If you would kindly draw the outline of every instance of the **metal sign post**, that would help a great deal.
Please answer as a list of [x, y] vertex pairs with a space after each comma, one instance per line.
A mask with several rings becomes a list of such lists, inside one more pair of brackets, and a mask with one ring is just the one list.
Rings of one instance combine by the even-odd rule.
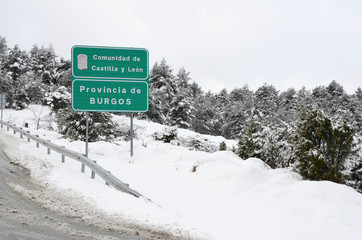
[[89, 118], [88, 120], [89, 116], [89, 112], [86, 112], [86, 146], [85, 153], [87, 158], [88, 156], [88, 146], [89, 130]]
[[132, 158], [133, 154], [133, 140], [134, 136], [133, 129], [133, 113], [131, 113], [130, 120], [131, 120], [130, 125], [130, 129], [131, 127], [130, 132], [131, 137], [130, 150], [130, 155]]
[[5, 107], [6, 99], [6, 95], [4, 94], [0, 94], [0, 101], [1, 115], [1, 120], [3, 120], [3, 110]]
[[[88, 159], [88, 146], [89, 130], [89, 122], [88, 120], [89, 116], [89, 112], [86, 112], [86, 131], [85, 146], [85, 155]], [[81, 172], [85, 172], [85, 164], [82, 163]]]

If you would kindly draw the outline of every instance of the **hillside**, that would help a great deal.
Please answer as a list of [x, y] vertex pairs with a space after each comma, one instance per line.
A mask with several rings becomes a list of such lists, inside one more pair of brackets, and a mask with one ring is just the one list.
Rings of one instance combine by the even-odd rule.
[[[0, 129], [0, 143], [5, 153], [18, 164], [28, 168], [32, 176], [44, 187], [44, 191], [31, 192], [16, 186], [12, 187], [46, 207], [58, 211], [64, 211], [62, 204], [73, 205], [74, 213], [66, 212], [93, 224], [102, 224], [101, 213], [114, 220], [114, 226], [107, 226], [116, 229], [121, 223], [130, 226], [137, 226], [172, 234], [175, 238], [186, 239], [223, 239], [227, 240], [248, 239], [329, 239], [359, 239], [362, 234], [362, 195], [349, 187], [327, 181], [303, 181], [299, 175], [288, 169], [272, 169], [259, 159], [253, 158], [243, 160], [230, 151], [207, 152], [190, 149], [189, 142], [197, 140], [203, 148], [216, 150], [221, 142], [225, 141], [228, 148], [235, 146], [237, 142], [218, 137], [198, 134], [188, 130], [177, 129], [178, 138], [169, 144], [154, 139], [155, 132], [161, 133], [165, 131], [166, 126], [143, 120], [135, 120], [136, 134], [134, 156], [130, 157], [129, 142], [119, 138], [111, 143], [102, 141], [89, 144], [89, 157], [116, 176], [144, 195], [148, 199], [138, 199], [108, 187], [98, 178], [91, 180], [89, 169], [82, 175], [79, 163], [69, 159], [62, 165], [59, 154], [53, 153], [47, 156], [45, 148], [36, 148], [34, 143], [21, 139], [5, 129]], [[32, 105], [27, 109], [19, 111], [5, 109], [4, 120], [23, 126], [28, 123], [30, 132], [55, 143], [80, 152], [84, 152], [84, 142], [64, 140], [58, 133], [49, 129], [56, 129], [55, 124], [48, 116], [50, 109], [36, 105]], [[113, 120], [126, 130], [129, 126], [129, 118], [122, 116], [113, 116]], [[35, 131], [36, 124], [35, 116], [41, 114], [40, 129]]]

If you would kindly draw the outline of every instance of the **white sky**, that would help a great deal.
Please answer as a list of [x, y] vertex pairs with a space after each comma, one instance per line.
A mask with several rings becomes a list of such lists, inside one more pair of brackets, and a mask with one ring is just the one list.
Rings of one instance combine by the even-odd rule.
[[279, 91], [292, 87], [299, 89], [304, 86], [310, 89], [322, 85], [328, 85], [333, 79], [342, 84], [347, 92], [353, 93], [362, 81], [362, 0], [274, 0], [247, 1], [243, 0], [185, 0], [179, 1], [161, 0], [0, 0], [0, 35], [6, 37], [9, 48], [18, 43], [22, 50], [30, 50], [33, 44], [49, 46], [50, 42], [59, 56], [69, 59], [72, 45], [85, 45], [147, 48], [150, 53], [150, 67], [165, 58], [176, 74], [181, 66], [191, 73], [191, 78], [205, 90], [219, 91], [224, 87], [229, 90], [247, 85], [254, 90], [266, 83], [273, 84]]

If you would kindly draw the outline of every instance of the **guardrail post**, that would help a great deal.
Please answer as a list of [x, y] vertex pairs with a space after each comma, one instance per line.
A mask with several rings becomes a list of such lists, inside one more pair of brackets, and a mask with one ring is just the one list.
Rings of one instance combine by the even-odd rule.
[[[23, 135], [21, 131], [20, 134], [20, 138], [23, 139]], [[20, 129], [22, 130], [21, 126]]]
[[[105, 183], [108, 187], [110, 185], [109, 182], [106, 181]], [[106, 171], [110, 174], [111, 174], [111, 171]]]
[[15, 128], [13, 131], [14, 134], [16, 134]]
[[83, 162], [81, 165], [81, 172], [84, 173], [85, 171], [85, 164]]
[[[39, 143], [40, 142], [36, 141], [36, 147], [39, 148]], [[34, 135], [37, 137], [39, 137], [39, 135]]]
[[[91, 179], [95, 179], [95, 173], [92, 169], [91, 175]], [[96, 163], [96, 161], [92, 161], [95, 163]]]
[[[28, 136], [27, 138], [28, 142], [30, 142], [30, 138]], [[30, 131], [25, 131], [29, 134], [30, 134]]]
[[[47, 147], [47, 152], [48, 156], [50, 153], [50, 149], [51, 148]], [[50, 140], [46, 140], [48, 142], [52, 142]]]
[[[64, 163], [65, 163], [65, 157], [62, 153], [61, 158], [61, 162]], [[61, 148], [65, 148], [65, 146], [60, 146]]]

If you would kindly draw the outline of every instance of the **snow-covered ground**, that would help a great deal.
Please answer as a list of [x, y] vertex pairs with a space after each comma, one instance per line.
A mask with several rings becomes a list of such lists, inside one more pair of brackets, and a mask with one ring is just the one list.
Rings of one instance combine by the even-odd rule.
[[[137, 136], [135, 140], [134, 157], [130, 157], [130, 143], [123, 141], [89, 143], [89, 157], [93, 160], [149, 199], [133, 197], [105, 185], [103, 180], [99, 178], [92, 180], [88, 168], [85, 174], [80, 172], [80, 163], [70, 159], [62, 164], [60, 154], [54, 153], [47, 155], [44, 147], [36, 148], [34, 142], [29, 142], [14, 135], [12, 131], [6, 132], [6, 128], [0, 129], [0, 139], [7, 155], [31, 170], [31, 176], [53, 189], [57, 194], [72, 195], [75, 199], [72, 203], [80, 208], [85, 206], [104, 211], [111, 216], [121, 216], [122, 220], [129, 223], [139, 224], [157, 231], [164, 231], [188, 239], [218, 239], [233, 240], [246, 239], [250, 240], [317, 239], [333, 239], [360, 240], [362, 235], [362, 196], [350, 187], [326, 181], [321, 182], [303, 181], [299, 175], [286, 169], [271, 169], [258, 159], [242, 160], [230, 151], [208, 153], [153, 140], [153, 134], [164, 130], [165, 126], [142, 120], [134, 120]], [[54, 131], [46, 130], [55, 123], [45, 121], [50, 109], [32, 104], [29, 109], [19, 111], [5, 110], [3, 119], [21, 126], [28, 122], [30, 132], [55, 143], [80, 152], [84, 152], [84, 142], [66, 140]], [[216, 146], [224, 140], [230, 149], [237, 142], [218, 137], [200, 135], [190, 131], [178, 129], [179, 139], [198, 138]], [[129, 118], [115, 115], [114, 120], [126, 129], [129, 125]], [[34, 113], [43, 115], [40, 130], [35, 130], [36, 124]], [[87, 218], [92, 218], [91, 211]]]

